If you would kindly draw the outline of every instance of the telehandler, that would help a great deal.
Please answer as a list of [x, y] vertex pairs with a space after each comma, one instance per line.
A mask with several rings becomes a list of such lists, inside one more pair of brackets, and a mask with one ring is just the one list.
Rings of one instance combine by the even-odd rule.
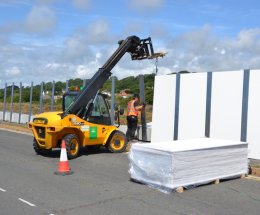
[[[33, 121], [33, 123], [28, 123], [28, 127], [32, 130], [34, 135], [33, 146], [36, 153], [43, 155], [50, 153], [53, 147], [54, 148], [60, 147], [62, 140], [65, 140], [68, 158], [72, 159], [77, 157], [79, 152], [80, 147], [96, 148], [96, 149], [104, 145], [108, 151], [115, 153], [123, 152], [127, 146], [127, 142], [125, 134], [117, 129], [118, 127], [111, 124], [111, 120], [107, 102], [106, 103], [105, 95], [100, 94], [99, 90], [112, 73], [110, 72], [126, 52], [130, 53], [132, 60], [152, 59], [158, 57], [162, 57], [166, 54], [160, 53], [154, 53], [151, 38], [143, 39], [142, 40], [136, 36], [130, 36], [125, 39], [118, 42], [119, 46], [118, 48], [102, 67], [95, 74], [80, 92], [69, 92], [64, 94], [63, 99], [63, 112], [46, 112], [38, 115]], [[115, 119], [118, 119], [118, 123], [120, 126], [119, 118], [119, 114], [123, 114], [123, 109], [119, 110], [116, 107]]]

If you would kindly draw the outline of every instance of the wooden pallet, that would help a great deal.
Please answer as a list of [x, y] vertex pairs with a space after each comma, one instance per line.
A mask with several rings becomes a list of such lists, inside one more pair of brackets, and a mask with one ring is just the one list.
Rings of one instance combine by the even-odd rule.
[[[177, 191], [177, 193], [183, 193], [184, 189], [183, 187], [179, 187]], [[219, 184], [220, 183], [220, 179], [218, 179], [214, 181], [213, 184]], [[245, 178], [245, 174], [243, 174], [239, 177], [242, 179]]]

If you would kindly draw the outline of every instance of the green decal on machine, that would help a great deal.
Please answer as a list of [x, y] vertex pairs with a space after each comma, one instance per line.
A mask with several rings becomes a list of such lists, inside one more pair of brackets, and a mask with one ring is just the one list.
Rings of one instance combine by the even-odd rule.
[[97, 129], [98, 131], [97, 126], [93, 127], [90, 127], [90, 131], [88, 132], [90, 132], [89, 137], [89, 139], [97, 139]]

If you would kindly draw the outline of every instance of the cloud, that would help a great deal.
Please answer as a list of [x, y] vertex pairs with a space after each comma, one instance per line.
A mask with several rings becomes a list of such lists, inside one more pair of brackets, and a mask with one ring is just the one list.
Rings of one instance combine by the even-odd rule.
[[[31, 81], [37, 84], [43, 81], [48, 82], [53, 80], [58, 81], [64, 81], [71, 78], [91, 78], [94, 74], [108, 59], [118, 47], [117, 41], [135, 33], [141, 34], [146, 34], [147, 31], [152, 33], [152, 36], [155, 52], [169, 52], [165, 57], [159, 59], [159, 75], [168, 74], [172, 72], [178, 72], [182, 70], [187, 70], [191, 72], [223, 71], [245, 69], [243, 68], [256, 69], [260, 68], [260, 28], [244, 29], [237, 33], [236, 37], [232, 38], [224, 36], [217, 36], [212, 33], [212, 26], [206, 24], [200, 28], [185, 32], [176, 36], [172, 36], [167, 34], [167, 30], [162, 24], [158, 23], [153, 26], [145, 25], [130, 21], [120, 33], [113, 33], [107, 20], [101, 18], [83, 27], [77, 28], [63, 42], [63, 47], [52, 45], [39, 46], [33, 45], [16, 45], [11, 43], [6, 37], [2, 36], [2, 44], [0, 41], [0, 71], [2, 83], [0, 84], [0, 88], [3, 88], [5, 82], [11, 83], [12, 82], [18, 83], [21, 81], [25, 84], [29, 85]], [[130, 53], [126, 53], [111, 72], [120, 79], [130, 76], [136, 76], [140, 74], [149, 74], [155, 72], [155, 60], [131, 61]], [[162, 37], [165, 33], [168, 37]]]
[[9, 7], [21, 4], [28, 5], [32, 5], [32, 2], [29, 0], [0, 0], [0, 6], [4, 6]]
[[[3, 45], [5, 45], [9, 43], [10, 42], [10, 38], [6, 36], [0, 36], [0, 46]], [[0, 32], [1, 32], [1, 31], [0, 30]]]
[[89, 10], [92, 5], [93, 5], [93, 1], [91, 0], [72, 0], [72, 5], [76, 8], [80, 10]]
[[112, 39], [114, 36], [112, 32], [109, 27], [109, 23], [101, 18], [96, 21], [91, 23], [85, 27], [75, 29], [74, 33], [67, 38], [64, 42], [65, 47], [61, 53], [57, 58], [57, 62], [71, 62], [81, 64], [87, 61], [92, 61], [94, 55], [93, 51], [91, 47], [97, 46], [96, 49], [100, 46], [105, 45], [112, 43]]
[[149, 12], [150, 11], [154, 11], [160, 9], [165, 6], [166, 2], [166, 0], [128, 0], [127, 3], [129, 7], [133, 10], [140, 11], [145, 11]]
[[0, 46], [0, 53], [1, 53], [6, 56], [9, 57], [14, 57], [12, 56], [23, 54], [23, 51], [21, 47], [16, 45], [11, 45], [13, 46]]
[[259, 56], [260, 52], [259, 48], [260, 42], [260, 28], [248, 29], [244, 29], [238, 33], [235, 38], [221, 37], [213, 36], [211, 30], [212, 28], [208, 23], [201, 28], [178, 35], [169, 40], [167, 45], [163, 50], [170, 52], [162, 61], [166, 66], [171, 68], [175, 72], [182, 70], [187, 70], [193, 72], [219, 71], [236, 70], [248, 68], [253, 69], [257, 69], [260, 67]]
[[54, 4], [56, 2], [60, 2], [63, 0], [37, 0], [35, 1], [36, 5], [46, 5], [44, 6], [48, 5], [49, 5], [49, 6]]
[[156, 24], [152, 24], [150, 27], [149, 34], [151, 37], [151, 38], [156, 39], [164, 39], [169, 35], [169, 31], [164, 27], [163, 23], [154, 23]]
[[65, 48], [61, 53], [61, 54], [57, 59], [58, 62], [68, 62], [79, 63], [83, 63], [85, 58], [89, 56], [91, 56], [92, 52], [89, 46], [86, 42], [86, 38], [85, 38], [79, 34], [73, 34], [64, 42]]
[[35, 5], [27, 16], [23, 24], [23, 30], [28, 33], [36, 33], [45, 32], [50, 30], [54, 28], [57, 22], [55, 14], [55, 12], [48, 7], [46, 6], [39, 6]]
[[118, 36], [118, 38], [119, 40], [124, 39], [129, 36], [136, 35], [134, 34], [140, 33], [140, 34], [144, 33], [144, 24], [142, 23], [136, 22], [132, 20], [130, 20], [125, 26], [122, 31]]
[[9, 74], [7, 75], [18, 75], [20, 72], [20, 70], [16, 67], [11, 68], [13, 69], [7, 70], [5, 71]]

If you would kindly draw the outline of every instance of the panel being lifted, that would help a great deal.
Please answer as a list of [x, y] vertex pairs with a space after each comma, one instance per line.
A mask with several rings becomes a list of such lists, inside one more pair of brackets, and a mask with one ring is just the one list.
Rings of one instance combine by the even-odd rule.
[[139, 143], [133, 144], [129, 155], [130, 163], [130, 168], [129, 172], [132, 179], [152, 187], [166, 193], [170, 193], [171, 191], [180, 187], [186, 187], [208, 183], [218, 179], [222, 179], [239, 176], [243, 174], [247, 174], [248, 165], [248, 161], [247, 157], [248, 153], [248, 143], [235, 141], [203, 138], [198, 139], [193, 139], [145, 144]]

